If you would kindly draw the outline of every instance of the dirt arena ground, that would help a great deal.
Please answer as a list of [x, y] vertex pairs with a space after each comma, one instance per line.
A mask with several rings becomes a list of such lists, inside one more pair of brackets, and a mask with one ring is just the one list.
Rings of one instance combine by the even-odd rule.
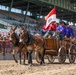
[[67, 59], [65, 64], [59, 64], [57, 60], [55, 60], [54, 64], [49, 64], [47, 60], [46, 59], [46, 64], [41, 66], [34, 60], [33, 61], [33, 66], [31, 66], [31, 67], [27, 65], [27, 61], [26, 60], [26, 65], [20, 65], [19, 63], [15, 63], [14, 60], [0, 60], [0, 75], [76, 75], [76, 63], [73, 64], [69, 64], [68, 60]]

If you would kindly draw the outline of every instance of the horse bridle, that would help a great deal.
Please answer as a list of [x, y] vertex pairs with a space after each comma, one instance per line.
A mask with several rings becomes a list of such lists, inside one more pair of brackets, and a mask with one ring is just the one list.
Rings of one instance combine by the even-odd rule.
[[[17, 39], [17, 34], [15, 32], [13, 33], [11, 38], [13, 39], [11, 40], [14, 45], [16, 45], [19, 41], [18, 37]], [[13, 42], [14, 40], [15, 42], [16, 43]]]
[[23, 44], [27, 44], [28, 41], [27, 42], [23, 41], [27, 38], [27, 40], [29, 35], [28, 36], [28, 32], [23, 32], [25, 33], [19, 33], [21, 34], [25, 37], [27, 37], [19, 40], [21, 41], [18, 42], [23, 42]]

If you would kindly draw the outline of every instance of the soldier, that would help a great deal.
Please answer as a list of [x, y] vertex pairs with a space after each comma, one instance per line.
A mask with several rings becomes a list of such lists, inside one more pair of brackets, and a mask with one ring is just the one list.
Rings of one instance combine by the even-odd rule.
[[65, 37], [70, 38], [71, 37], [70, 34], [70, 28], [68, 22], [66, 25], [66, 32]]
[[63, 43], [63, 41], [62, 41], [66, 34], [66, 27], [64, 22], [60, 22], [60, 24], [57, 28], [57, 33], [59, 34], [60, 44], [61, 46]]
[[48, 37], [49, 34], [55, 38], [56, 34], [56, 22], [54, 21], [53, 23], [52, 21], [46, 29], [46, 25], [43, 26], [42, 31], [43, 34], [41, 34], [45, 37]]
[[70, 30], [70, 38], [75, 38], [74, 31], [72, 27], [73, 24], [71, 23], [69, 24]]
[[64, 22], [60, 22], [60, 24], [57, 28], [57, 32], [59, 33], [59, 39], [62, 40], [63, 38], [64, 36], [65, 38], [66, 32], [66, 27]]

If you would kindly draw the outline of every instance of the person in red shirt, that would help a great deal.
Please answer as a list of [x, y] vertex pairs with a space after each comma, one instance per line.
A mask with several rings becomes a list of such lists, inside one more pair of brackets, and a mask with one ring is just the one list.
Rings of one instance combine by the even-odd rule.
[[45, 23], [40, 31], [40, 36], [44, 36], [45, 35], [47, 31], [46, 26], [46, 25]]
[[49, 34], [55, 38], [56, 36], [56, 22], [51, 22], [47, 28], [45, 28], [46, 32], [44, 36], [45, 37], [47, 37]]
[[49, 30], [49, 34], [50, 34], [54, 37], [56, 37], [56, 22], [51, 22], [53, 23], [50, 23], [49, 27], [48, 25]]

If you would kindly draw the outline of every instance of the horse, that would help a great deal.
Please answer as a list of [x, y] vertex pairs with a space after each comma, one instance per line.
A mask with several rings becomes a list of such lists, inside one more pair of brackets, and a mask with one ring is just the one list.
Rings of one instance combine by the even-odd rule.
[[23, 64], [25, 64], [25, 58], [27, 54], [27, 50], [25, 45], [23, 43], [19, 43], [19, 39], [16, 33], [15, 34], [15, 29], [16, 31], [17, 27], [13, 28], [11, 27], [9, 34], [10, 38], [10, 42], [12, 42], [12, 43], [14, 47], [13, 46], [13, 50], [12, 54], [14, 59], [17, 64], [18, 62], [15, 57], [15, 54], [16, 52], [19, 53], [20, 61], [20, 65], [21, 63], [21, 56], [23, 53], [24, 59]]
[[39, 60], [40, 64], [44, 64], [45, 63], [44, 60], [45, 49], [44, 48], [44, 39], [40, 36], [31, 35], [26, 29], [27, 28], [23, 28], [23, 30], [19, 37], [20, 41], [20, 42], [24, 43], [27, 47], [28, 55], [28, 63], [32, 65], [32, 53], [35, 52], [37, 53], [40, 60], [40, 62]]

